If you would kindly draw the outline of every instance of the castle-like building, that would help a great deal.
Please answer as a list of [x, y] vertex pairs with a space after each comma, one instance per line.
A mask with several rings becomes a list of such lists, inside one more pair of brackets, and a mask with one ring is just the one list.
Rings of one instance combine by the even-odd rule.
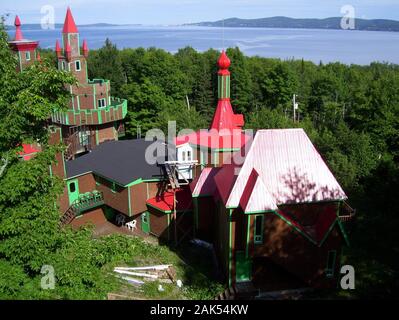
[[[218, 61], [218, 102], [210, 128], [177, 137], [174, 142], [175, 154], [167, 156], [156, 164], [150, 164], [145, 157], [147, 148], [157, 143], [159, 148], [166, 148], [163, 141], [119, 140], [127, 110], [127, 101], [110, 96], [110, 82], [102, 79], [89, 80], [87, 73], [88, 44], [84, 39], [81, 49], [78, 29], [68, 8], [62, 35], [62, 49], [58, 40], [55, 46], [59, 69], [69, 71], [77, 78], [77, 84], [66, 87], [72, 94], [67, 112], [54, 112], [51, 118], [51, 143], [65, 142], [68, 151], [57, 156], [58, 163], [51, 167], [51, 172], [65, 180], [65, 190], [59, 201], [61, 225], [80, 226], [91, 221], [99, 229], [112, 223], [115, 231], [124, 230], [127, 223], [136, 235], [150, 234], [167, 242], [178, 243], [196, 238], [208, 242], [216, 253], [217, 267], [228, 285], [238, 291], [240, 287], [259, 289], [271, 289], [299, 287], [334, 287], [338, 279], [342, 246], [349, 243], [344, 224], [353, 217], [354, 212], [346, 203], [347, 197], [324, 161], [304, 131], [299, 129], [259, 130], [253, 137], [243, 130], [245, 117], [234, 113], [230, 97], [230, 60], [223, 50]], [[20, 20], [16, 17], [16, 38], [9, 45], [18, 55], [20, 72], [40, 58], [36, 50], [38, 42], [23, 39]]]

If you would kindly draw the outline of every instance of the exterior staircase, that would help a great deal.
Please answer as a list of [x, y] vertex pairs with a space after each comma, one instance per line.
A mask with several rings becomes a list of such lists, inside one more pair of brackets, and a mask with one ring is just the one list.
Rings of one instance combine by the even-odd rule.
[[79, 199], [75, 200], [67, 210], [63, 214], [60, 219], [60, 225], [63, 226], [70, 224], [79, 214], [90, 209], [100, 206], [104, 204], [104, 200], [103, 193], [96, 190], [95, 191], [87, 193], [80, 195]]

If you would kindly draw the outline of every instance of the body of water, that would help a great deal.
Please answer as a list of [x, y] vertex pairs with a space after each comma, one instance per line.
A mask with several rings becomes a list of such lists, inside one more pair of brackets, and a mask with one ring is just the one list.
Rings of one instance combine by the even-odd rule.
[[[204, 51], [210, 48], [219, 49], [238, 46], [246, 55], [288, 59], [292, 58], [309, 60], [317, 63], [321, 61], [325, 63], [337, 61], [348, 64], [359, 64], [364, 65], [376, 61], [382, 62], [399, 63], [399, 33], [389, 32], [330, 30], [296, 29], [239, 28], [225, 28], [223, 33], [222, 28], [198, 27], [155, 27], [133, 26], [87, 27], [81, 26], [79, 29], [81, 41], [87, 38], [89, 47], [93, 49], [102, 47], [107, 37], [120, 48], [154, 47], [161, 48], [173, 53], [182, 47], [190, 46], [199, 51]], [[61, 30], [31, 30], [23, 28], [24, 37], [33, 40], [39, 40], [42, 48], [54, 48], [56, 39], [61, 39]]]

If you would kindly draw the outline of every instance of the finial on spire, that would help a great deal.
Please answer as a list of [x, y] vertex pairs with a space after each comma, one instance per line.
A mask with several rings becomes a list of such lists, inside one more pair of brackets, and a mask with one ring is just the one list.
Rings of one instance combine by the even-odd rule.
[[21, 22], [18, 15], [15, 18], [15, 20], [14, 24], [16, 28], [15, 40], [18, 41], [23, 40], [23, 37], [21, 29]]
[[231, 62], [224, 50], [223, 50], [219, 58], [218, 63], [219, 67], [224, 70], [228, 69], [230, 66]]
[[87, 59], [89, 51], [87, 43], [87, 42], [86, 38], [84, 41], [83, 39], [83, 54]]
[[78, 30], [75, 23], [70, 7], [69, 8], [68, 6], [66, 15], [63, 29], [63, 33], [78, 33]]

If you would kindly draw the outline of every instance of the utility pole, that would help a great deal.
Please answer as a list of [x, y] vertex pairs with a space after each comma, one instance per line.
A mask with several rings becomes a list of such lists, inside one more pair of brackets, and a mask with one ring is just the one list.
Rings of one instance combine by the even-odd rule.
[[190, 104], [189, 100], [188, 95], [186, 95], [186, 99], [187, 105], [188, 110], [190, 110]]
[[299, 105], [296, 101], [297, 96], [295, 93], [293, 96], [293, 121], [296, 122], [296, 111], [299, 107]]

